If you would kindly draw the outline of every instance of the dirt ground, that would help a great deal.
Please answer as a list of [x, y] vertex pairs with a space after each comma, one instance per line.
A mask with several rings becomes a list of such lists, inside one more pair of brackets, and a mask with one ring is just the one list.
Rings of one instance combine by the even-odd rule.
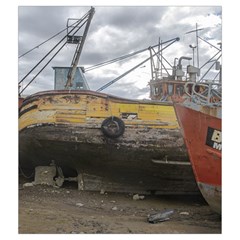
[[[88, 234], [99, 233], [130, 234], [135, 233], [139, 234], [162, 233], [174, 234], [185, 233], [221, 233], [221, 217], [212, 211], [201, 196], [144, 196], [144, 199], [133, 200], [133, 194], [107, 193], [79, 191], [76, 185], [66, 185], [62, 188], [58, 188], [42, 185], [23, 188], [20, 180], [19, 195], [19, 234], [32, 233], [40, 234], [44, 233], [67, 234]], [[169, 220], [153, 224], [148, 222], [148, 216], [155, 213], [163, 212], [173, 209], [173, 213], [169, 216]]]

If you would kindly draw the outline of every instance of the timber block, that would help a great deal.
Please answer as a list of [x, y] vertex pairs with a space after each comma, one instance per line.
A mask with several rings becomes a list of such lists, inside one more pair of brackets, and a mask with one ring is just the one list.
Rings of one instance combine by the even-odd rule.
[[37, 166], [35, 169], [35, 174], [34, 185], [41, 184], [49, 185], [51, 186], [55, 186], [55, 183], [54, 178], [56, 175], [56, 167], [54, 166]]

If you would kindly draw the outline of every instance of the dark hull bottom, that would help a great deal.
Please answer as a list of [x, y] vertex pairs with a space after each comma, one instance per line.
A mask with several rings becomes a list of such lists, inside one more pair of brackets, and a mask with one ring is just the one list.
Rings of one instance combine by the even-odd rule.
[[61, 167], [65, 177], [72, 177], [82, 173], [86, 178], [86, 186], [91, 190], [98, 190], [102, 188], [109, 191], [116, 191], [127, 192], [156, 192], [162, 194], [194, 194], [199, 192], [194, 176], [191, 165], [188, 165], [189, 161], [178, 130], [145, 129], [126, 129], [124, 135], [116, 139], [110, 139], [104, 136], [99, 129], [90, 129], [61, 125], [46, 125], [23, 129], [19, 134], [19, 164], [22, 170], [33, 170], [37, 166], [49, 166], [53, 160], [56, 165]]
[[203, 196], [212, 209], [216, 212], [220, 214], [221, 214], [221, 186], [214, 186], [209, 184], [203, 183], [198, 182], [198, 185], [201, 192]]

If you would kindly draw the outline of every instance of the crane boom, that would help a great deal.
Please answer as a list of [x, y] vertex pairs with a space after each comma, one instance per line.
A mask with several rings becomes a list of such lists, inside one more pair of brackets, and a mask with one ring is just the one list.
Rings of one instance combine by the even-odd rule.
[[90, 25], [92, 19], [95, 12], [95, 10], [92, 6], [91, 8], [87, 14], [86, 15], [86, 19], [84, 23], [84, 24], [80, 25], [82, 26], [86, 23], [84, 31], [83, 36], [80, 37], [78, 42], [77, 45], [73, 59], [71, 65], [70, 69], [68, 73], [67, 80], [65, 87], [65, 88], [69, 88], [72, 86], [72, 82], [76, 72], [77, 67], [80, 57], [83, 47], [85, 41]]

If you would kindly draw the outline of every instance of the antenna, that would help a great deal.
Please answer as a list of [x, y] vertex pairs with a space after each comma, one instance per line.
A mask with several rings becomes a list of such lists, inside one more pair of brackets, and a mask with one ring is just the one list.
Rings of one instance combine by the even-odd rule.
[[185, 34], [189, 34], [195, 32], [196, 32], [196, 42], [197, 56], [197, 66], [199, 69], [199, 52], [198, 43], [198, 39], [199, 35], [198, 37], [198, 31], [204, 30], [204, 28], [198, 28], [198, 24], [196, 22], [196, 29], [195, 30], [191, 30], [191, 31], [185, 33]]

